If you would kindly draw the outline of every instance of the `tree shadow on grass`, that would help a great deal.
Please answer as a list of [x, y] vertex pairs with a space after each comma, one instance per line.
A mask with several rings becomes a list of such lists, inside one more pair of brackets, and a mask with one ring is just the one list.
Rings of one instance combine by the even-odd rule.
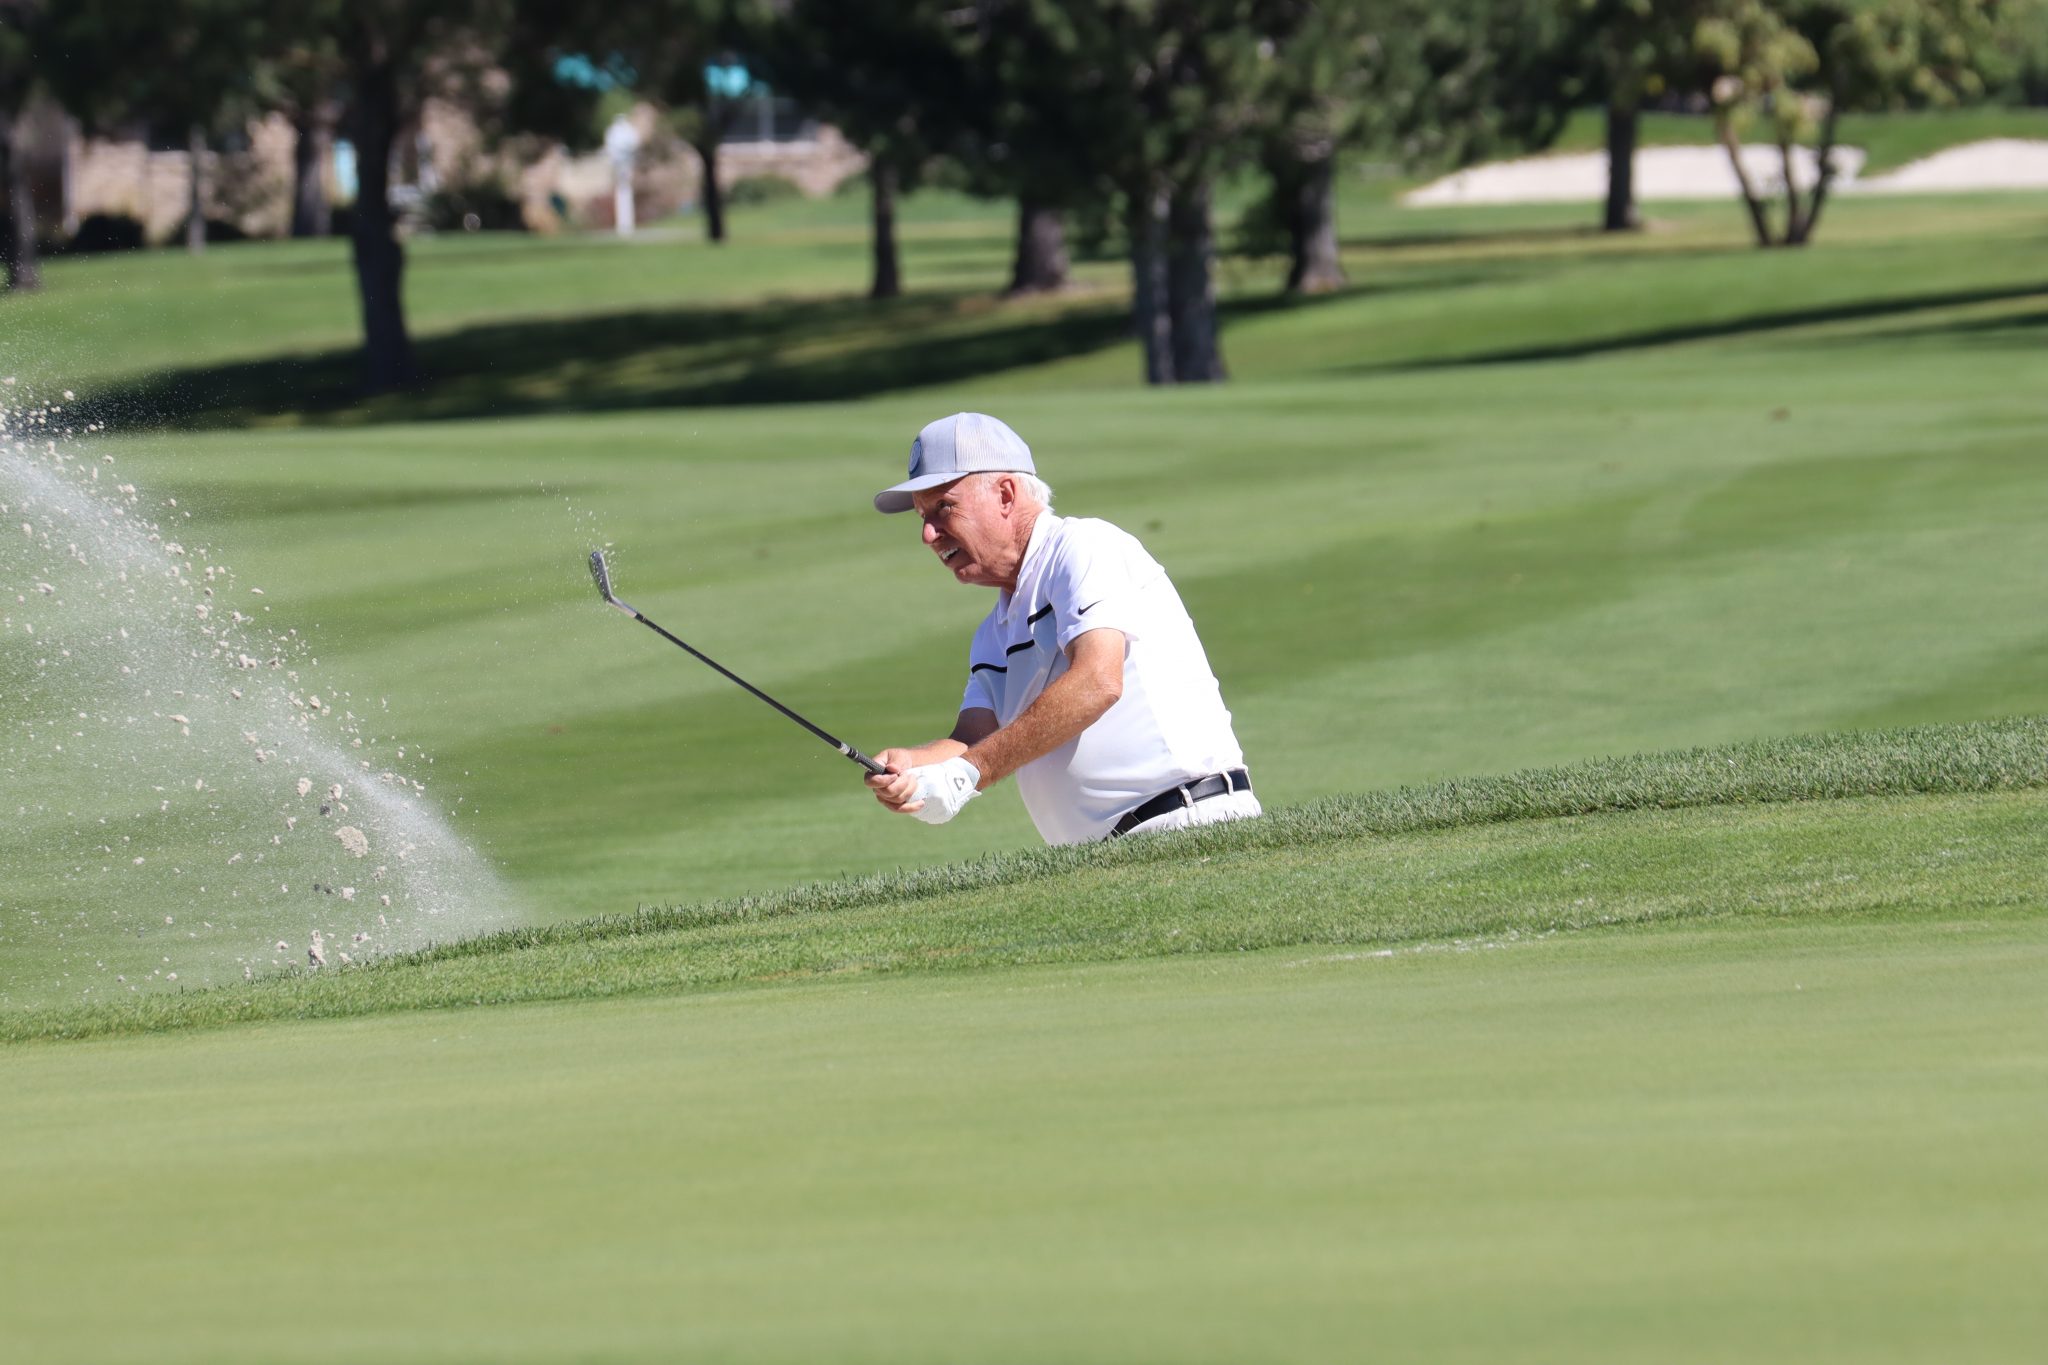
[[851, 299], [762, 302], [732, 307], [677, 308], [486, 323], [415, 339], [416, 358], [426, 380], [412, 390], [366, 398], [359, 393], [360, 352], [353, 348], [160, 372], [94, 396], [87, 417], [153, 418], [169, 424], [197, 427], [242, 426], [289, 419], [329, 422], [428, 420], [652, 407], [832, 401], [916, 385], [941, 383], [1114, 345], [1128, 332], [1124, 308], [1113, 300], [1076, 300], [1004, 317], [986, 296], [923, 294], [885, 302]]
[[2044, 290], [2040, 282], [2020, 285], [1918, 294], [1755, 313], [1739, 317], [1569, 339], [1556, 342], [1502, 348], [1412, 361], [1377, 362], [1348, 368], [1349, 373], [1391, 373], [1573, 359], [1688, 342], [1746, 336], [1821, 325], [1897, 317], [2036, 296]]
[[[932, 292], [885, 301], [856, 298], [757, 302], [743, 306], [664, 309], [480, 324], [415, 340], [415, 353], [426, 380], [412, 390], [366, 398], [359, 391], [360, 353], [354, 348], [161, 372], [101, 392], [72, 407], [82, 419], [211, 429], [298, 421], [339, 424], [453, 419], [656, 408], [837, 401], [960, 381], [1130, 344], [1128, 308], [1121, 296], [1080, 292], [1007, 304], [983, 292]], [[1414, 288], [1445, 288], [1443, 278], [1355, 286], [1307, 300], [1265, 295], [1229, 300], [1221, 308], [1226, 320]]]
[[2048, 331], [2048, 285], [2028, 292], [2033, 295], [2032, 306], [1998, 312], [1992, 315], [1940, 319], [1884, 328], [1844, 340], [1850, 344], [1914, 339], [1942, 339], [1988, 346], [2039, 347]]

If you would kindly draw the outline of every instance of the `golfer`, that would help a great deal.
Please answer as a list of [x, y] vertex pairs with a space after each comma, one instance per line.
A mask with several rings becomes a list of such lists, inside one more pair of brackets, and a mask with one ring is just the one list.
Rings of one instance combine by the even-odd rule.
[[1054, 515], [1050, 488], [1037, 478], [1029, 448], [1011, 428], [991, 416], [962, 412], [926, 425], [911, 446], [908, 478], [875, 495], [875, 507], [884, 514], [915, 510], [923, 521], [922, 540], [961, 584], [997, 589], [997, 602], [973, 637], [961, 710], [950, 736], [917, 747], [883, 749], [875, 758], [890, 771], [867, 781], [886, 808], [935, 824], [950, 820], [980, 791], [1013, 774], [1035, 827], [1049, 844], [1067, 844], [1260, 815], [1227, 709], [1191, 620], [1166, 573], [1134, 537], [1105, 521]]

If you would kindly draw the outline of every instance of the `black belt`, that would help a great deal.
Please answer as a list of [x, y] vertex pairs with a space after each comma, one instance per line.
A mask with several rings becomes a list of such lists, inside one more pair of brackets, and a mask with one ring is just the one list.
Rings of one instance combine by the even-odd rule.
[[1232, 792], [1250, 791], [1251, 786], [1248, 770], [1240, 768], [1224, 773], [1215, 774], [1194, 780], [1156, 795], [1124, 814], [1110, 831], [1110, 838], [1123, 836], [1147, 821], [1175, 810], [1191, 807], [1196, 802]]

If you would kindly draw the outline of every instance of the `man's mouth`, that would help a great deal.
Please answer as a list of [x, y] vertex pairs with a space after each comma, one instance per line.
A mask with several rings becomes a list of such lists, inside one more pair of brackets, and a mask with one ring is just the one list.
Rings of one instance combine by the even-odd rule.
[[951, 564], [954, 559], [962, 553], [962, 547], [956, 546], [941, 553], [940, 557], [943, 563]]

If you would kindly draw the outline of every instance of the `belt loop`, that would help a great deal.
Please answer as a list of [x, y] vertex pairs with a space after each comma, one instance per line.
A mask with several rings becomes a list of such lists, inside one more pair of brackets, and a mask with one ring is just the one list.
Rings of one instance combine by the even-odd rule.
[[1183, 784], [1176, 789], [1181, 798], [1183, 809], [1192, 809], [1196, 802], [1192, 789], [1195, 784], [1191, 782]]

